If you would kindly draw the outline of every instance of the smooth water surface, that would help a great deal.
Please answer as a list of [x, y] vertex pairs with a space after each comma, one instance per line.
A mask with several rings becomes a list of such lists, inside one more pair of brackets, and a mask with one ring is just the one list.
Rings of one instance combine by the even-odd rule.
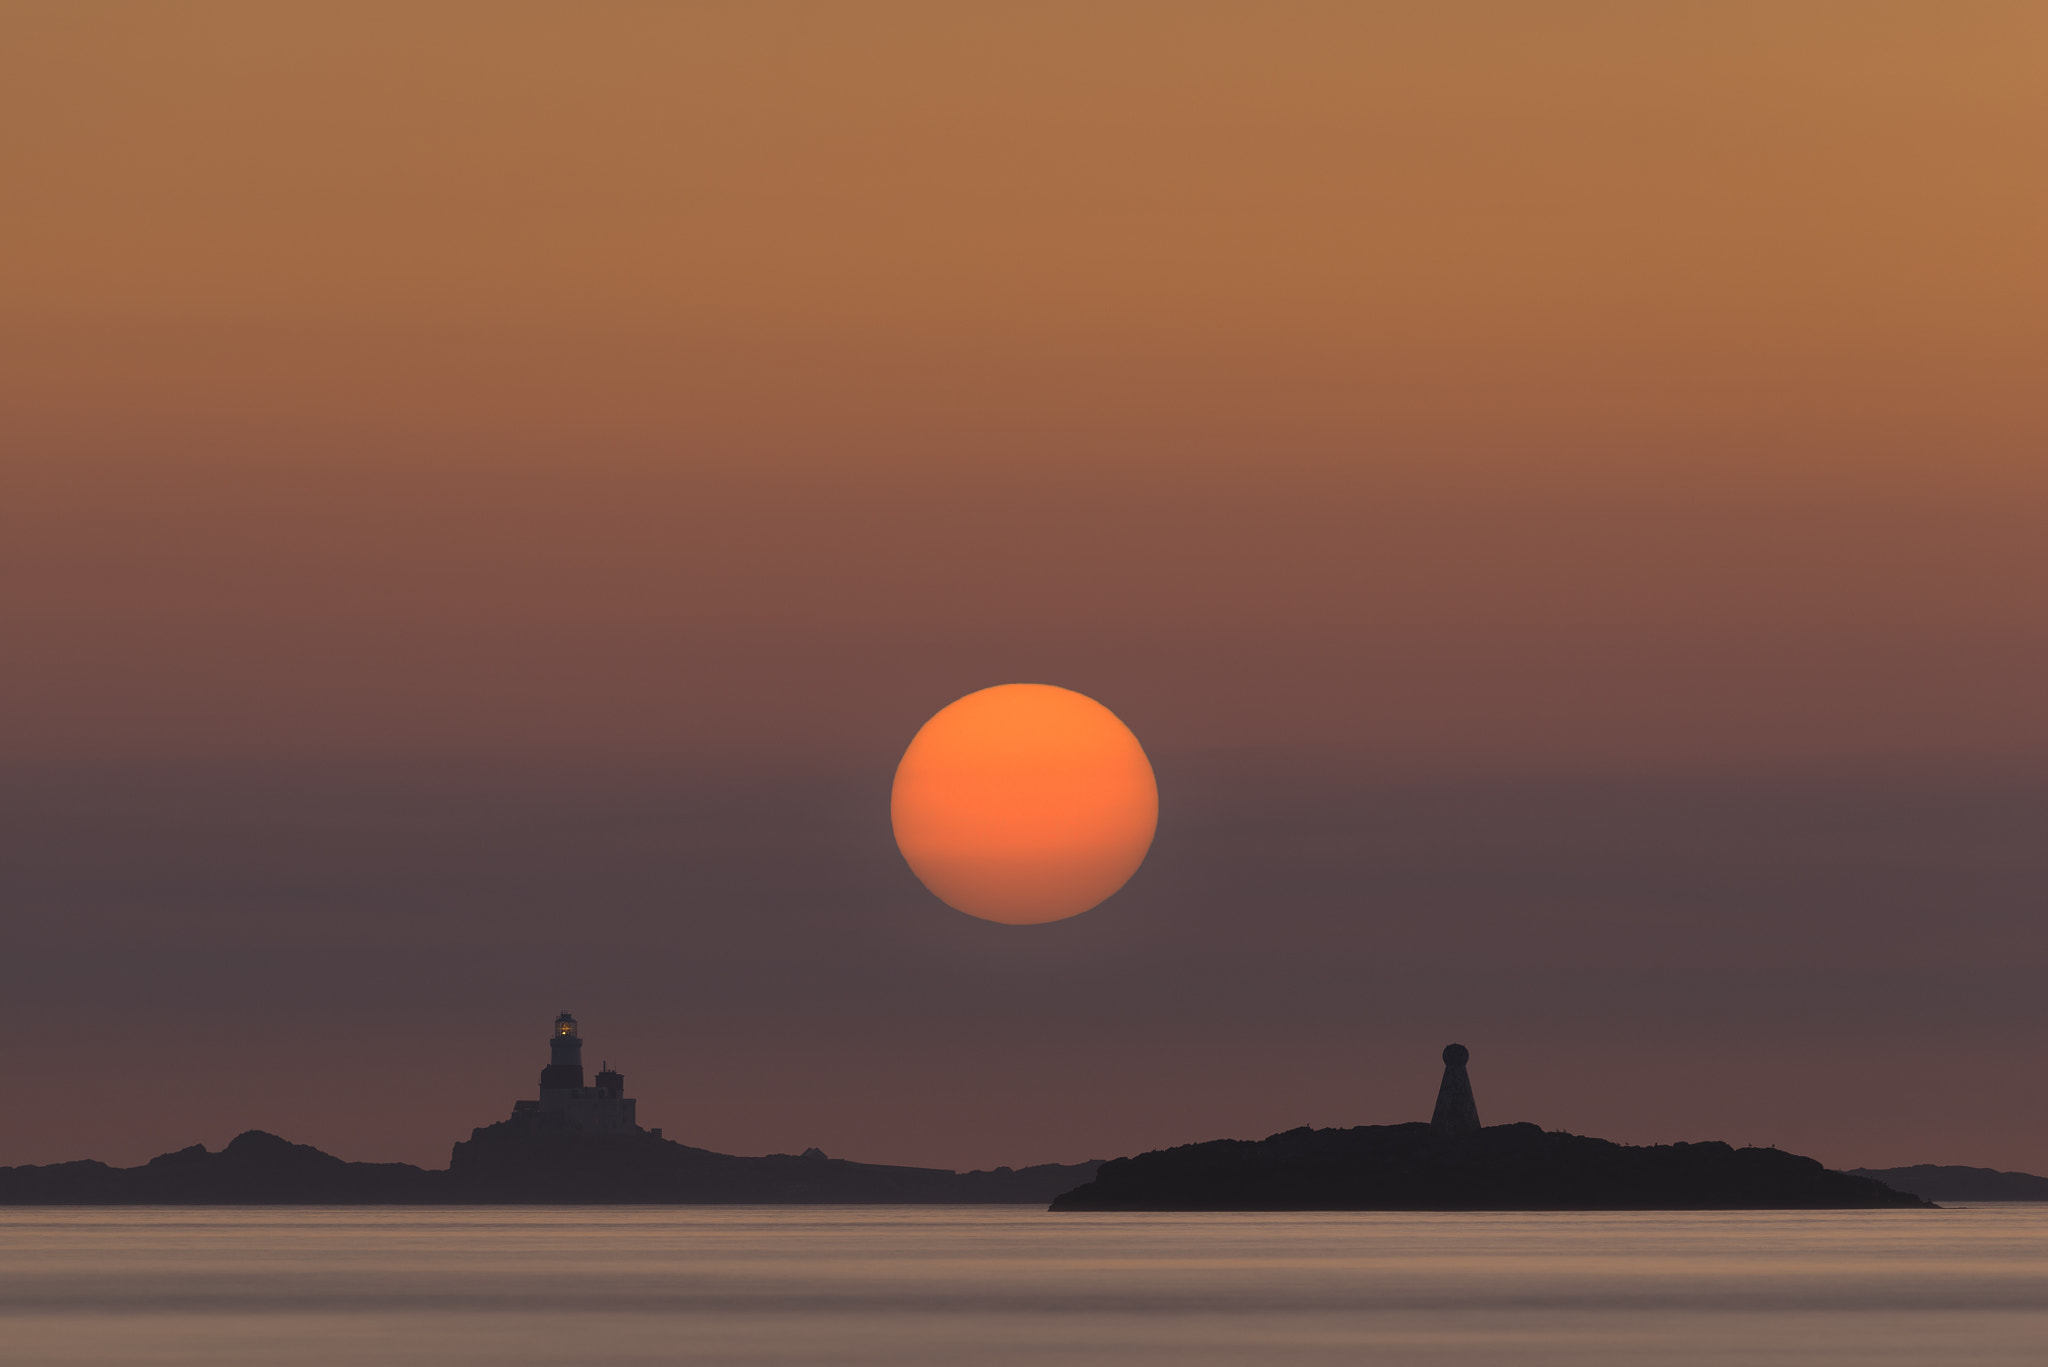
[[1057, 1215], [1020, 1208], [19, 1209], [0, 1211], [0, 1361], [25, 1364], [698, 1364], [1175, 1364], [1747, 1364], [2026, 1364], [2048, 1363], [2048, 1207], [1983, 1206], [1940, 1211], [1656, 1214]]

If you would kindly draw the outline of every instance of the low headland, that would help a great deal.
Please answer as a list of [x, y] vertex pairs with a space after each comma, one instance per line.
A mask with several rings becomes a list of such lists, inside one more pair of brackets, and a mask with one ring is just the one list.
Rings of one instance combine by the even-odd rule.
[[1907, 1191], [1936, 1202], [2048, 1202], [2048, 1177], [1970, 1166], [1923, 1164], [1881, 1169], [1858, 1168], [1845, 1170], [1851, 1175], [1879, 1181], [1897, 1190]]
[[967, 1172], [851, 1162], [809, 1151], [804, 1155], [734, 1156], [691, 1147], [649, 1134], [537, 1136], [505, 1133], [493, 1125], [455, 1146], [448, 1169], [425, 1169], [408, 1164], [351, 1162], [265, 1132], [248, 1130], [216, 1153], [196, 1145], [124, 1169], [93, 1161], [0, 1168], [0, 1205], [453, 1205], [484, 1204], [1043, 1204], [1092, 1175], [1095, 1163]]

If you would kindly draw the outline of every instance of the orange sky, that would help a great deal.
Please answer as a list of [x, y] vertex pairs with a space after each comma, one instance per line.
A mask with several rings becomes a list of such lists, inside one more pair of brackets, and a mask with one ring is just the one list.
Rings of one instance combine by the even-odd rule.
[[[13, 207], [0, 231], [0, 407], [7, 414], [7, 624], [22, 649], [5, 739], [42, 755], [376, 746], [378, 736], [465, 748], [711, 745], [702, 713], [808, 697], [775, 686], [829, 638], [860, 697], [802, 743], [886, 709], [892, 730], [966, 688], [924, 688], [894, 707], [892, 660], [925, 674], [964, 649], [970, 688], [1061, 645], [1142, 698], [1115, 646], [1186, 652], [1210, 685], [1149, 699], [1167, 727], [1258, 744], [1339, 738], [1376, 749], [1652, 753], [2043, 748], [2039, 679], [2048, 341], [2048, 85], [2037, 78], [2048, 27], [2038, 7], [1043, 6], [1005, 16], [957, 6], [746, 6], [624, 8], [600, 18], [533, 6], [10, 8], [0, 49], [0, 169]], [[1294, 722], [1280, 723], [1245, 658], [1313, 658]], [[1368, 676], [1406, 739], [1343, 706]], [[151, 701], [116, 680], [148, 657]]]
[[[165, 775], [258, 766], [320, 813], [336, 766], [539, 766], [810, 785], [887, 773], [922, 720], [973, 688], [1036, 679], [1096, 696], [1132, 726], [1161, 771], [1161, 845], [1123, 898], [1201, 897], [1293, 847], [1251, 780], [1204, 818], [1244, 836], [1242, 860], [1190, 882], [1175, 777], [1225, 752], [1263, 772], [1474, 785], [1575, 776], [1765, 775], [1748, 811], [1787, 773], [2036, 773], [2048, 752], [2048, 86], [2048, 11], [2038, 4], [894, 5], [49, 5], [0, 9], [0, 812], [0, 829], [34, 872], [18, 900], [72, 953], [114, 924], [180, 926], [203, 960], [271, 972], [237, 917], [156, 867], [158, 817], [124, 807]], [[1971, 910], [1976, 896], [2038, 900], [2048, 877], [2016, 854], [1985, 873], [1954, 840], [1884, 924], [1892, 952], [2009, 965], [2037, 932]], [[340, 834], [264, 884], [314, 926], [468, 943], [480, 930], [397, 853], [384, 891], [338, 891]], [[23, 960], [66, 1037], [141, 1046], [143, 999]], [[1817, 937], [1752, 959], [1805, 964], [1861, 923], [1866, 890], [1832, 900], [1790, 876], [1755, 902]], [[1258, 1005], [1299, 995], [1276, 967], [1268, 995], [1217, 992], [1213, 1026], [1251, 1051], [1301, 1049]], [[1265, 1119], [1252, 1094], [1220, 1090], [1220, 1108], [1144, 1129], [1064, 1130], [1082, 1150]], [[1049, 1159], [924, 1112], [922, 1162]], [[1340, 926], [1360, 845], [1329, 833], [1304, 925]], [[560, 1010], [546, 957], [488, 1005], [506, 1023]], [[843, 896], [823, 871], [802, 894], [730, 884], [776, 945], [778, 908]], [[1931, 779], [1873, 848], [1901, 848], [1959, 806]], [[876, 864], [848, 905], [923, 906], [906, 872]], [[452, 1117], [335, 1132], [393, 1154]], [[220, 977], [221, 1029], [282, 1019]], [[591, 932], [646, 961], [652, 921]], [[2019, 1118], [1998, 1161], [2048, 1165]], [[353, 1005], [307, 1016], [306, 1038], [341, 1039]], [[1711, 1012], [1664, 1042], [1712, 1058]], [[2008, 1039], [2048, 1042], [2048, 1024], [2014, 1005]], [[1842, 1159], [1992, 1161], [1924, 1147]], [[521, 833], [461, 849], [516, 865]], [[72, 774], [61, 813], [37, 805], [48, 774]], [[1931, 1005], [1912, 1031], [1963, 1030]], [[765, 849], [778, 807], [747, 807]], [[1276, 891], [1257, 924], [1295, 915]]]
[[2044, 16], [2036, 5], [1157, 5], [632, 6], [591, 17], [540, 5], [182, 6], [9, 6], [0, 53], [0, 110], [7, 118], [4, 403], [39, 446], [232, 446], [264, 460], [302, 459], [309, 427], [411, 461], [463, 439], [532, 441], [560, 459], [718, 460], [767, 449], [827, 460], [905, 451], [976, 462], [1077, 438], [1267, 460], [1322, 449], [1359, 461], [1461, 438], [1506, 461], [1535, 436], [1657, 445], [1698, 432], [1835, 441], [1814, 457], [1853, 468], [1901, 433], [2015, 460], [2043, 436], [2036, 395], [2048, 301]]

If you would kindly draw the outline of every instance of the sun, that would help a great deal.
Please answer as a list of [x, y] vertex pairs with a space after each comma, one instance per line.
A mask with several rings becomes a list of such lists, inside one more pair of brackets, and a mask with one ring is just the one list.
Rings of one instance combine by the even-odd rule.
[[1043, 684], [1007, 684], [970, 693], [934, 715], [914, 736], [896, 771], [890, 803], [897, 845], [917, 877], [945, 904], [979, 918], [1009, 924], [1034, 924], [1064, 919], [1091, 909], [1120, 889], [1144, 861], [1157, 827], [1158, 799], [1154, 772], [1135, 735], [1107, 707], [1077, 692]]

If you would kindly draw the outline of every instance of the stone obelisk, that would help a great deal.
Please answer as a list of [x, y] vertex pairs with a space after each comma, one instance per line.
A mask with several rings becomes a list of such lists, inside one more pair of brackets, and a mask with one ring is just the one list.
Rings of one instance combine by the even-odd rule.
[[1473, 1092], [1466, 1068], [1470, 1056], [1466, 1046], [1454, 1043], [1445, 1047], [1442, 1056], [1445, 1067], [1431, 1123], [1439, 1134], [1460, 1134], [1474, 1132], [1481, 1128]]

